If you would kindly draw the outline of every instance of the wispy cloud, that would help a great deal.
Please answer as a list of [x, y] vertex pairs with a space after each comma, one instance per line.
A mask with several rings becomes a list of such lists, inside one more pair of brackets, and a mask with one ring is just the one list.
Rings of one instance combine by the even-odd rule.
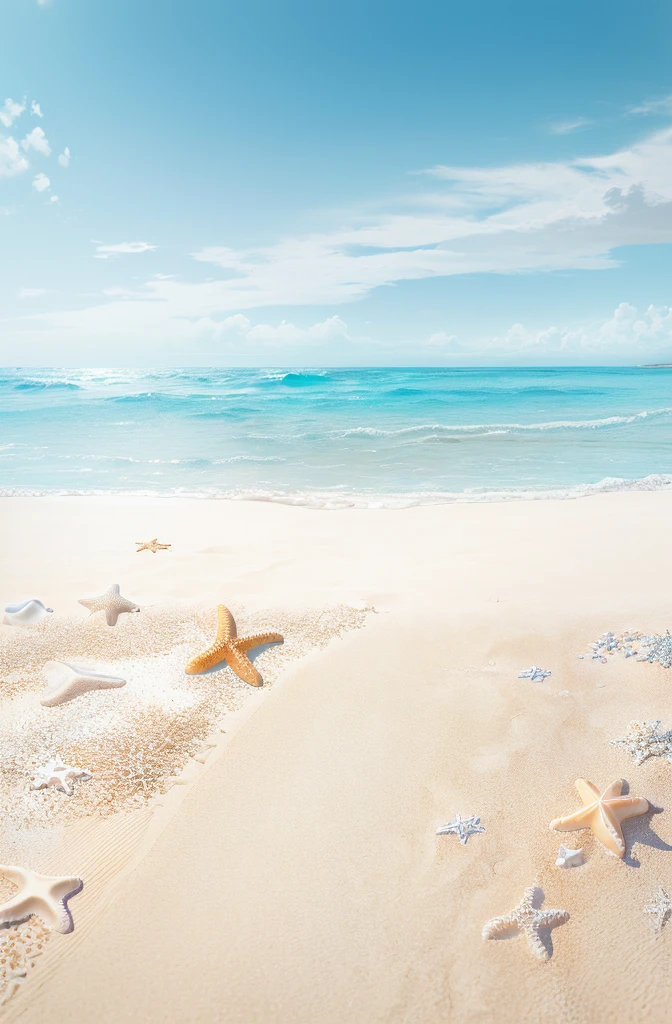
[[71, 161], [71, 155], [69, 147], [65, 147], [64, 151], [58, 157], [58, 162], [61, 167], [66, 168], [68, 167]]
[[38, 118], [43, 118], [43, 113], [41, 109], [40, 104], [33, 100], [31, 104], [31, 113], [35, 116], [40, 117]]
[[93, 258], [104, 259], [125, 254], [137, 254], [150, 251], [155, 251], [158, 247], [145, 242], [125, 242], [112, 245], [108, 245], [98, 244]]
[[664, 97], [649, 100], [637, 105], [630, 106], [626, 108], [626, 113], [630, 115], [637, 116], [667, 115], [672, 114], [672, 94]]
[[39, 288], [22, 287], [18, 293], [19, 298], [23, 299], [27, 299], [39, 297], [49, 293], [47, 289]]
[[[291, 236], [266, 245], [247, 248], [209, 247], [192, 254], [197, 263], [206, 264], [208, 276], [199, 282], [154, 276], [126, 297], [84, 309], [49, 313], [39, 321], [44, 329], [68, 340], [77, 336], [124, 337], [131, 330], [151, 343], [171, 339], [179, 343], [193, 338], [196, 323], [216, 333], [229, 315], [264, 307], [336, 306], [363, 298], [376, 289], [406, 281], [466, 274], [499, 274], [597, 270], [618, 266], [617, 248], [672, 241], [672, 129], [666, 129], [616, 152], [564, 161], [513, 164], [491, 167], [432, 167], [418, 178], [416, 191], [371, 212], [364, 208], [345, 224], [313, 234]], [[144, 241], [107, 246], [97, 242], [96, 257], [101, 258], [156, 249]], [[272, 337], [291, 333], [289, 326], [277, 326]], [[451, 333], [433, 344], [452, 345]], [[211, 268], [221, 272], [214, 280]]]
[[553, 134], [563, 135], [573, 133], [587, 127], [591, 126], [594, 122], [590, 119], [583, 117], [575, 117], [577, 118], [568, 119], [549, 124], [549, 131]]
[[25, 100], [21, 102], [16, 102], [10, 98], [6, 98], [3, 106], [0, 110], [0, 122], [6, 127], [11, 127], [14, 121], [25, 111], [26, 107]]

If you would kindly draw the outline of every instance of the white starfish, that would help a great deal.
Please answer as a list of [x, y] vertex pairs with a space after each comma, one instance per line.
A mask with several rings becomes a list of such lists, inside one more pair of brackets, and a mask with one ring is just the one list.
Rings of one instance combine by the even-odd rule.
[[672, 762], [672, 731], [660, 732], [661, 720], [656, 720], [651, 722], [631, 721], [625, 737], [611, 740], [611, 744], [620, 746], [629, 751], [635, 764], [639, 765], [651, 756], [661, 756]]
[[552, 674], [550, 670], [545, 670], [536, 666], [532, 666], [529, 668], [519, 673], [518, 678], [520, 679], [525, 678], [529, 678], [533, 681], [543, 680], [544, 679]]
[[31, 789], [38, 790], [52, 786], [62, 791], [68, 796], [72, 796], [73, 790], [70, 780], [79, 780], [86, 781], [92, 778], [92, 774], [85, 770], [65, 765], [60, 759], [51, 759], [46, 765], [37, 771], [31, 785]]
[[79, 599], [79, 603], [90, 610], [91, 614], [101, 611], [105, 611], [108, 626], [115, 626], [120, 614], [125, 613], [140, 612], [140, 607], [120, 595], [120, 588], [118, 584], [114, 584], [103, 594], [97, 598], [85, 599]]
[[20, 887], [18, 893], [0, 906], [0, 926], [17, 924], [34, 914], [40, 917], [48, 927], [61, 933], [66, 933], [72, 930], [73, 926], [71, 915], [67, 907], [68, 898], [80, 891], [83, 884], [81, 878], [73, 877], [47, 876], [31, 870], [13, 866], [0, 866], [0, 873]]
[[536, 957], [543, 960], [548, 960], [552, 954], [541, 939], [540, 930], [549, 930], [568, 921], [570, 916], [568, 912], [560, 910], [541, 910], [533, 905], [538, 898], [543, 903], [543, 892], [535, 886], [525, 888], [521, 902], [511, 911], [509, 915], [493, 918], [485, 924], [482, 934], [483, 939], [493, 939], [506, 938], [512, 935], [525, 934], [530, 948]]
[[644, 912], [652, 915], [654, 927], [657, 933], [660, 934], [672, 911], [672, 899], [662, 887], [659, 887], [652, 897], [650, 902], [643, 907]]
[[466, 845], [469, 836], [473, 834], [482, 833], [486, 831], [484, 827], [480, 826], [480, 817], [474, 816], [463, 819], [460, 814], [456, 814], [454, 820], [442, 826], [436, 831], [436, 835], [457, 834], [462, 845]]
[[50, 707], [65, 703], [89, 691], [123, 687], [127, 681], [119, 677], [109, 676], [96, 672], [93, 668], [52, 661], [48, 661], [43, 668], [48, 681], [48, 687], [40, 703], [44, 706]]
[[556, 860], [556, 866], [565, 867], [567, 868], [581, 865], [582, 861], [583, 848], [576, 850], [571, 850], [560, 844], [558, 852], [558, 856]]

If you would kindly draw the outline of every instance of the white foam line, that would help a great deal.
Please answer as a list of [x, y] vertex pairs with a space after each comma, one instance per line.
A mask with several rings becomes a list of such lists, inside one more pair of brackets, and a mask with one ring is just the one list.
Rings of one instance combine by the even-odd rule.
[[606, 478], [596, 483], [544, 489], [520, 488], [473, 488], [458, 492], [428, 492], [373, 494], [309, 492], [279, 492], [255, 490], [220, 491], [213, 489], [194, 490], [183, 488], [161, 491], [147, 489], [126, 491], [98, 489], [52, 489], [0, 488], [0, 497], [113, 497], [176, 498], [270, 502], [319, 509], [371, 508], [398, 509], [422, 505], [543, 500], [569, 500], [601, 493], [627, 491], [631, 492], [660, 491], [672, 488], [672, 474], [653, 474], [640, 479]]

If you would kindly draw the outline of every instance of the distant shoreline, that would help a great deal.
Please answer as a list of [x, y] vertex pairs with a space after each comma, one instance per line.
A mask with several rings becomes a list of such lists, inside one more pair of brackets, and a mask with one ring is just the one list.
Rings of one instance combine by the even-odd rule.
[[667, 363], [665, 364], [642, 364], [638, 366], [638, 368], [647, 369], [672, 368], [672, 363]]

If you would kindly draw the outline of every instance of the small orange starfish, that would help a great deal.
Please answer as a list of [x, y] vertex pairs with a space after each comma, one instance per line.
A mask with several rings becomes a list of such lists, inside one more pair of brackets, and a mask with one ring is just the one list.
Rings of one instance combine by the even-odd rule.
[[623, 780], [616, 780], [601, 794], [595, 785], [584, 779], [577, 779], [575, 785], [584, 806], [570, 815], [553, 820], [549, 827], [554, 830], [567, 831], [590, 829], [607, 851], [620, 858], [624, 857], [626, 850], [621, 824], [625, 819], [644, 814], [649, 810], [649, 802], [644, 798], [622, 796]]
[[134, 542], [139, 546], [137, 549], [137, 554], [145, 549], [154, 553], [160, 550], [166, 550], [170, 548], [171, 544], [158, 543], [157, 537], [148, 542]]
[[257, 686], [263, 685], [262, 677], [247, 656], [247, 652], [253, 648], [267, 644], [283, 642], [283, 636], [277, 633], [264, 633], [246, 637], [238, 637], [236, 623], [230, 611], [220, 603], [217, 608], [218, 614], [218, 627], [215, 642], [210, 648], [190, 661], [185, 669], [186, 674], [198, 674], [225, 661], [239, 678], [250, 685]]

